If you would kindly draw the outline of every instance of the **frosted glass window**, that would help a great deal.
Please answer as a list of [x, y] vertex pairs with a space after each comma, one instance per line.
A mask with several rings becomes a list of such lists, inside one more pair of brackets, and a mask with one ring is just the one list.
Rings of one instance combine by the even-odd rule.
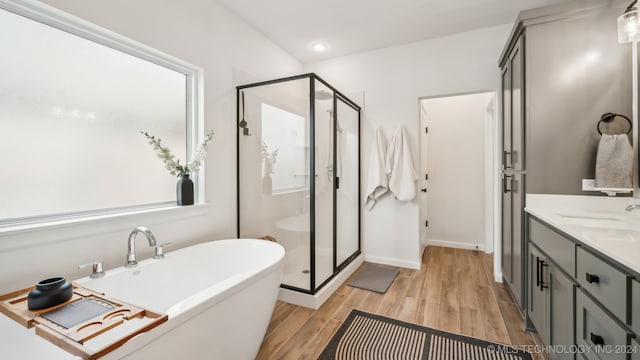
[[307, 158], [308, 147], [305, 129], [305, 118], [300, 115], [263, 103], [262, 108], [262, 177], [271, 177], [273, 193], [294, 191], [306, 189], [308, 181]]
[[159, 137], [184, 162], [186, 153], [188, 128], [187, 75], [10, 12], [0, 9], [0, 132], [0, 150], [2, 173], [0, 180], [0, 220], [100, 210], [176, 201], [176, 178], [168, 173], [140, 131], [146, 131]]

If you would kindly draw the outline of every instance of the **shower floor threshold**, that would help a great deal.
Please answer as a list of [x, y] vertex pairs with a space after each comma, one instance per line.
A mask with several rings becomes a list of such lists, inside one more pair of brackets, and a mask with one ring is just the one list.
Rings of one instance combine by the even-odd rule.
[[314, 309], [318, 309], [323, 303], [327, 301], [332, 294], [357, 270], [364, 261], [364, 257], [362, 254], [357, 257], [341, 271], [327, 284], [315, 294], [307, 294], [293, 290], [282, 288], [279, 291], [278, 300], [296, 305]]

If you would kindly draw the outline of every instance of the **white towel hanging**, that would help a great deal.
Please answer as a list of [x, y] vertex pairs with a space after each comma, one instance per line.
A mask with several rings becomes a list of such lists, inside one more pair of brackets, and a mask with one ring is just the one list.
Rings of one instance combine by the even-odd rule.
[[385, 164], [387, 149], [386, 140], [381, 128], [376, 128], [375, 133], [375, 138], [371, 145], [369, 164], [367, 175], [367, 179], [366, 192], [367, 196], [366, 200], [366, 204], [369, 210], [371, 210], [375, 204], [376, 200], [388, 191], [388, 180], [385, 168]]
[[389, 176], [389, 188], [395, 195], [398, 200], [403, 201], [410, 201], [416, 196], [416, 185], [417, 175], [414, 167], [407, 135], [404, 126], [400, 125], [393, 134], [388, 147], [385, 166], [386, 172]]
[[633, 150], [626, 134], [612, 135], [606, 134], [602, 134], [598, 147], [596, 159], [595, 176], [595, 186], [602, 188], [631, 188], [632, 184]]

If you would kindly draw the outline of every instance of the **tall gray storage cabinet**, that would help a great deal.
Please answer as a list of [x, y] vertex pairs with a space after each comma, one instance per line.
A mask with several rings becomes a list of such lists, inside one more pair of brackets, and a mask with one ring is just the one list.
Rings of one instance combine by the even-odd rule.
[[616, 18], [623, 13], [627, 4], [623, 1], [578, 0], [557, 5], [525, 11], [520, 14], [499, 60], [501, 75], [500, 105], [502, 142], [502, 228], [501, 267], [504, 280], [522, 311], [526, 310], [527, 248], [524, 235], [525, 231], [524, 211], [526, 194], [553, 194], [598, 195], [581, 190], [582, 179], [593, 179], [597, 146], [600, 136], [597, 131], [597, 124], [602, 114], [610, 112], [631, 116], [631, 50], [629, 44], [618, 44]]
[[523, 304], [523, 234], [525, 169], [524, 106], [524, 35], [521, 35], [501, 62], [501, 99], [502, 158], [502, 272], [505, 283], [509, 286], [514, 298], [521, 308]]

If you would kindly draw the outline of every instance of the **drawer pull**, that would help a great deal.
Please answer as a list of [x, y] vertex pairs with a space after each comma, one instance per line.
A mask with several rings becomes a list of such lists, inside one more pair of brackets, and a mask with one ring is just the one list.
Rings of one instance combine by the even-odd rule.
[[544, 259], [540, 261], [540, 266], [541, 264], [540, 271], [541, 276], [540, 283], [540, 291], [542, 291], [546, 288], [548, 288], [549, 287], [545, 284], [544, 277], [544, 267], [548, 267], [549, 265], [546, 263], [545, 263]]
[[586, 281], [590, 283], [599, 283], [599, 277], [598, 275], [594, 275], [587, 272], [586, 275]]
[[595, 333], [590, 333], [590, 338], [591, 342], [595, 345], [604, 345], [604, 340], [602, 336], [594, 334]]

